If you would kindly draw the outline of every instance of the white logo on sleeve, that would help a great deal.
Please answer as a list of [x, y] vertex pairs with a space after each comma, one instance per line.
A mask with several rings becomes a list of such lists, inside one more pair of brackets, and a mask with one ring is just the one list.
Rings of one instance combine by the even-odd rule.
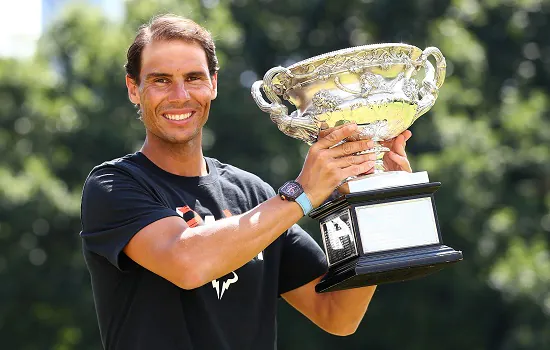
[[238, 276], [233, 270], [232, 274], [233, 276], [222, 282], [222, 286], [220, 291], [220, 281], [216, 279], [212, 281], [212, 285], [215, 290], [216, 290], [217, 294], [219, 300], [221, 300], [223, 296], [225, 291], [229, 288], [230, 285], [238, 281]]

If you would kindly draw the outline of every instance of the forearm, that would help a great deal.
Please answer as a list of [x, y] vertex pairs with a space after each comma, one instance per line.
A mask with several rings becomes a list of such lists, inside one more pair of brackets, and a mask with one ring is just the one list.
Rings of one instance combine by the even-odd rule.
[[334, 334], [341, 335], [348, 335], [354, 333], [364, 316], [377, 286], [369, 286], [360, 288], [350, 289], [332, 292], [327, 294], [328, 299], [327, 304], [326, 326], [327, 330]]
[[366, 311], [374, 293], [376, 286], [365, 287], [324, 293], [316, 293], [315, 287], [323, 277], [320, 277], [302, 286], [282, 295], [284, 299], [322, 329], [332, 334], [343, 336], [354, 333], [361, 321]]
[[185, 229], [175, 240], [173, 250], [176, 256], [180, 257], [185, 269], [194, 273], [187, 274], [191, 280], [190, 284], [197, 287], [232, 271], [242, 266], [251, 260], [301, 218], [303, 214], [298, 204], [275, 197], [242, 214], [219, 220], [208, 225]]

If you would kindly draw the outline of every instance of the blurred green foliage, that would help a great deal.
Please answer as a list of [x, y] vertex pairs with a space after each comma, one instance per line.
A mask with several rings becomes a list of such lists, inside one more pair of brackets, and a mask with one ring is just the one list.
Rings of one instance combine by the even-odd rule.
[[[81, 256], [79, 235], [79, 201], [83, 180], [94, 165], [136, 150], [145, 135], [134, 108], [128, 101], [124, 84], [125, 53], [139, 25], [156, 13], [170, 12], [189, 16], [212, 31], [216, 39], [221, 66], [218, 96], [205, 131], [205, 154], [256, 173], [275, 186], [298, 175], [306, 146], [283, 135], [255, 105], [249, 91], [250, 85], [272, 66], [285, 65], [332, 50], [376, 42], [405, 42], [421, 47], [438, 46], [448, 61], [447, 78], [435, 107], [411, 127], [414, 135], [407, 148], [414, 170], [428, 170], [431, 179], [444, 183], [436, 197], [439, 217], [445, 243], [464, 251], [465, 261], [422, 280], [380, 286], [357, 334], [342, 339], [324, 333], [282, 302], [279, 320], [279, 349], [471, 349], [550, 349], [550, 93], [550, 0], [420, 0], [416, 1], [330, 0], [185, 0], [129, 0], [124, 23], [111, 22], [101, 13], [81, 5], [69, 8], [45, 33], [32, 60], [0, 59], [0, 317], [0, 340], [4, 349], [99, 349], [100, 344], [88, 275]], [[317, 223], [305, 218], [302, 223], [317, 238]]]

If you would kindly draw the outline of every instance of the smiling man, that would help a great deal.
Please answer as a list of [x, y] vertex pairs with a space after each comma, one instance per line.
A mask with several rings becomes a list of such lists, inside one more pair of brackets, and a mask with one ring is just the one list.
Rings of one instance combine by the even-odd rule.
[[[313, 288], [328, 268], [323, 252], [313, 239], [296, 224], [298, 220], [323, 202], [345, 178], [372, 171], [374, 163], [371, 155], [356, 155], [374, 145], [368, 140], [339, 143], [357, 132], [357, 125], [347, 125], [325, 132], [310, 149], [299, 176], [281, 188], [278, 193], [255, 175], [202, 155], [202, 129], [209, 117], [211, 101], [216, 98], [218, 65], [213, 40], [206, 30], [190, 20], [172, 15], [163, 15], [141, 27], [127, 54], [126, 84], [130, 101], [137, 106], [146, 131], [145, 140], [140, 151], [102, 164], [94, 168], [85, 183], [82, 200], [82, 228], [83, 252], [90, 273], [102, 342], [105, 349], [161, 349], [166, 350], [201, 349], [276, 349], [276, 302], [280, 296], [320, 327], [333, 334], [348, 335], [356, 330], [374, 293], [375, 286], [318, 295]], [[411, 132], [406, 132], [396, 138], [386, 160], [393, 168], [411, 170], [403, 147]]]

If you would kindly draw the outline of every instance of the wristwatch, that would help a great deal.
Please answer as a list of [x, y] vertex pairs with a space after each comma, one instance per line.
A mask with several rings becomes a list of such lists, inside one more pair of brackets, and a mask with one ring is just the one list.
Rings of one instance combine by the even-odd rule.
[[297, 181], [292, 180], [286, 182], [279, 188], [278, 193], [281, 199], [290, 201], [294, 201], [299, 204], [303, 212], [306, 216], [313, 208], [312, 204], [304, 191], [302, 187]]

